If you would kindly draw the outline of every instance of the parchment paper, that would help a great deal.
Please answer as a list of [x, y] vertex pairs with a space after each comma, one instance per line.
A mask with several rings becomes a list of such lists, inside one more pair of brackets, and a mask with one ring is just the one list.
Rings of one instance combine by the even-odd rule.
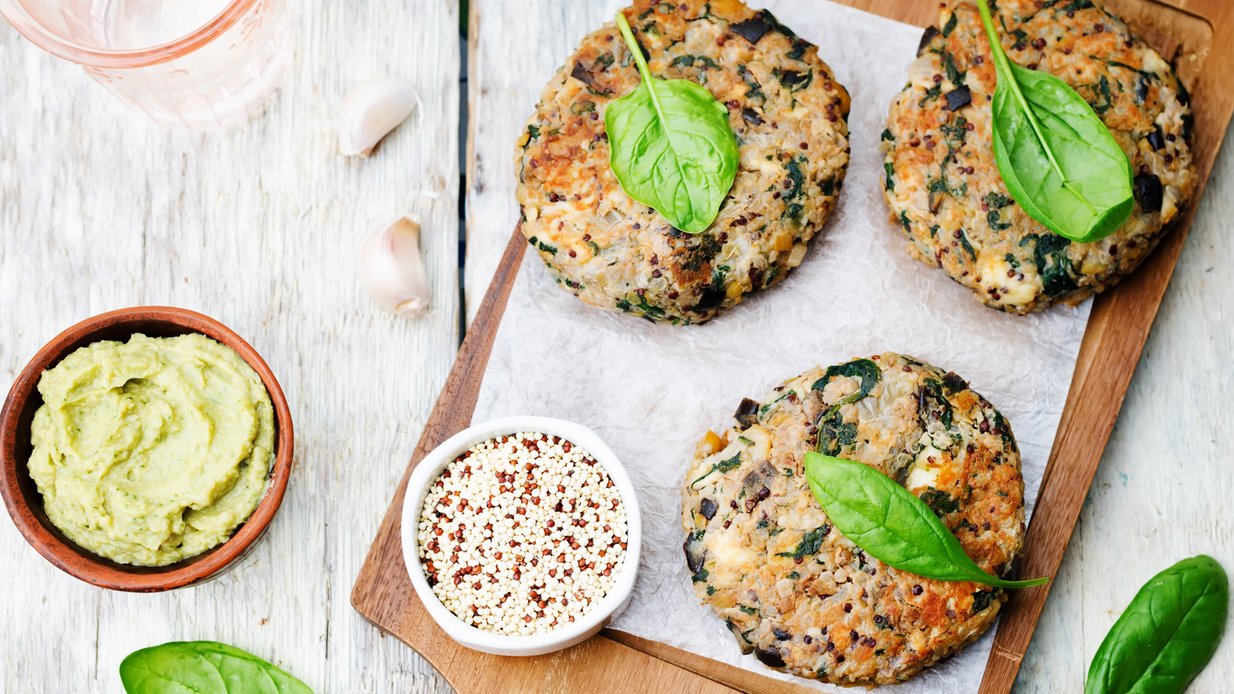
[[[536, 255], [527, 252], [499, 330], [477, 403], [476, 420], [526, 413], [560, 417], [593, 427], [622, 459], [639, 491], [643, 525], [643, 554], [635, 596], [612, 627], [760, 673], [835, 692], [841, 689], [780, 675], [742, 653], [730, 633], [693, 593], [681, 548], [680, 486], [695, 443], [707, 429], [726, 426], [742, 396], [760, 396], [785, 379], [812, 367], [888, 351], [903, 352], [962, 375], [1009, 419], [1021, 448], [1030, 512], [1063, 409], [1090, 306], [1053, 308], [1041, 316], [1017, 317], [986, 308], [944, 274], [908, 257], [904, 233], [890, 223], [881, 193], [882, 159], [878, 147], [889, 102], [904, 84], [922, 30], [822, 0], [770, 0], [759, 4], [814, 44], [854, 97], [850, 119], [852, 160], [837, 212], [800, 266], [785, 281], [702, 326], [662, 326], [589, 307], [554, 284]], [[895, 690], [899, 693], [976, 691], [989, 650], [993, 628], [978, 643]]]

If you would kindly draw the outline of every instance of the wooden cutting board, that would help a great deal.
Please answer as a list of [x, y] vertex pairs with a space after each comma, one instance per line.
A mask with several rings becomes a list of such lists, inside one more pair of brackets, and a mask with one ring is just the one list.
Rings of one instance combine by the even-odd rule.
[[[354, 587], [351, 602], [363, 616], [421, 653], [459, 692], [571, 692], [604, 688], [609, 691], [652, 692], [810, 691], [655, 642], [612, 630], [564, 652], [535, 658], [505, 658], [472, 652], [451, 641], [429, 617], [406, 576], [400, 542], [400, 517], [408, 475], [423, 456], [446, 438], [470, 424], [487, 361], [526, 246], [520, 233], [515, 230], [381, 525]], [[1064, 412], [1028, 530], [1019, 570], [1022, 575], [1054, 575], [1060, 563], [1198, 205], [1194, 204], [1138, 273], [1095, 301]], [[1195, 158], [1200, 177], [1197, 199], [1202, 194], [1234, 109], [1234, 2], [1229, 0], [1107, 0], [1105, 4], [1174, 64], [1192, 93], [1196, 120]], [[1049, 587], [1016, 593], [1003, 612], [980, 692], [1009, 693], [1049, 591]], [[938, 6], [933, 0], [838, 0], [844, 4], [923, 27], [937, 20]]]

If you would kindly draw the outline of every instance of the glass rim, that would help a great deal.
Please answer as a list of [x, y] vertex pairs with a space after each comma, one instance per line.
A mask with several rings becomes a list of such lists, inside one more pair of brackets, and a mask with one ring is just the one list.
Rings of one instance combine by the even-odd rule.
[[256, 4], [259, 0], [233, 0], [210, 21], [185, 35], [168, 42], [141, 48], [116, 50], [92, 48], [64, 39], [41, 24], [32, 16], [22, 0], [0, 0], [0, 12], [21, 35], [48, 53], [88, 68], [138, 68], [166, 62], [197, 50], [228, 30]]

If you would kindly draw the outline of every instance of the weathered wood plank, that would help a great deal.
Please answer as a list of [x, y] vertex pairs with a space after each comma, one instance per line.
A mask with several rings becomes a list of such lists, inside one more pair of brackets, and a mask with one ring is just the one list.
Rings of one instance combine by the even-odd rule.
[[[441, 691], [442, 679], [407, 647], [380, 634], [351, 609], [348, 596], [366, 548], [452, 361], [458, 342], [457, 198], [458, 2], [377, 0], [364, 3], [298, 2], [295, 64], [265, 116], [228, 132], [194, 135], [166, 133], [124, 108], [78, 70], [38, 51], [0, 22], [0, 302], [7, 312], [0, 347], [0, 385], [6, 386], [40, 345], [75, 320], [112, 307], [162, 302], [200, 310], [232, 326], [262, 352], [279, 377], [292, 405], [299, 447], [286, 500], [263, 544], [234, 571], [209, 584], [164, 595], [123, 595], [92, 589], [55, 570], [27, 547], [8, 522], [0, 523], [6, 587], [0, 615], [0, 691], [120, 691], [116, 665], [130, 650], [171, 639], [220, 639], [249, 649], [289, 668], [320, 691]], [[435, 299], [434, 313], [415, 323], [385, 315], [357, 288], [353, 260], [362, 235], [404, 211], [421, 216]], [[418, 86], [424, 108], [366, 161], [346, 161], [336, 156], [335, 121], [338, 104], [350, 83], [385, 74], [407, 77]]]
[[[1077, 690], [1105, 633], [1143, 582], [1175, 561], [1201, 552], [1213, 556], [1229, 571], [1234, 571], [1234, 518], [1228, 512], [1228, 490], [1234, 487], [1234, 469], [1228, 464], [1228, 442], [1234, 434], [1230, 403], [1234, 388], [1228, 357], [1234, 352], [1234, 312], [1228, 298], [1234, 295], [1234, 275], [1224, 269], [1234, 265], [1234, 242], [1227, 224], [1234, 212], [1234, 149], [1227, 146], [1220, 156], [1178, 264], [1109, 443], [1017, 683], [1017, 691], [1048, 692]], [[1234, 645], [1227, 640], [1189, 691], [1223, 692], [1234, 677]]]
[[469, 320], [475, 316], [510, 233], [518, 219], [518, 206], [515, 199], [514, 144], [538, 101], [546, 80], [567, 58], [584, 35], [606, 22], [609, 8], [617, 6], [609, 0], [589, 0], [585, 2], [557, 2], [546, 0], [513, 3], [505, 0], [472, 0], [472, 17], [469, 41], [469, 105], [467, 219], [467, 254], [464, 273], [464, 286]]

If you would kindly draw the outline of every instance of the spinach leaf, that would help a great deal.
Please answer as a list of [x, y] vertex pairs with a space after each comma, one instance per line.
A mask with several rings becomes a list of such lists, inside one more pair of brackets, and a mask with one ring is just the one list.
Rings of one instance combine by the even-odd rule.
[[940, 516], [960, 510], [959, 509], [959, 503], [948, 493], [931, 487], [921, 494], [920, 498], [935, 514]]
[[923, 429], [931, 430], [934, 422], [939, 422], [944, 430], [951, 430], [954, 420], [954, 413], [952, 405], [945, 395], [943, 382], [937, 379], [928, 378], [923, 381], [922, 387], [918, 394], [918, 418]]
[[777, 553], [776, 556], [800, 559], [817, 554], [821, 547], [823, 540], [832, 528], [827, 524], [804, 533], [798, 544], [793, 551]]
[[928, 578], [947, 581], [969, 581], [1000, 588], [1025, 588], [1044, 584], [1049, 578], [1015, 581], [998, 578], [981, 569], [967, 555], [957, 539], [926, 504], [883, 473], [868, 465], [809, 451], [804, 458], [807, 481], [815, 498], [823, 508], [832, 525], [867, 554], [892, 567]]
[[687, 80], [663, 80], [652, 76], [642, 51], [620, 11], [615, 19], [641, 74], [641, 83], [636, 90], [610, 103], [605, 113], [605, 123], [610, 145], [610, 165], [622, 188], [630, 197], [655, 209], [676, 228], [689, 233], [700, 233], [712, 224], [735, 179], [739, 158], [737, 142], [728, 120], [728, 110], [702, 86]]
[[850, 404], [864, 399], [881, 380], [881, 372], [877, 364], [869, 359], [860, 359], [840, 365], [830, 366], [821, 378], [812, 385], [812, 390], [822, 391], [832, 379], [839, 376], [859, 378], [860, 386], [858, 391], [842, 399], [839, 404]]
[[1228, 579], [1222, 567], [1209, 556], [1201, 555], [1178, 562], [1155, 576], [1141, 588], [1102, 642], [1090, 666], [1085, 687], [1085, 694], [1118, 694], [1134, 692], [1152, 692], [1156, 694], [1181, 693], [1210, 660], [1221, 638], [1229, 603]]
[[1070, 241], [1056, 235], [1048, 234], [1043, 236], [1029, 235], [1021, 242], [1022, 246], [1029, 239], [1034, 239], [1034, 258], [1046, 295], [1055, 298], [1065, 295], [1077, 289], [1074, 266], [1067, 252]]
[[818, 424], [819, 430], [816, 448], [823, 453], [829, 455], [838, 455], [843, 447], [854, 444], [857, 436], [857, 426], [853, 424], [844, 422], [838, 405], [824, 413], [819, 419]]
[[158, 694], [187, 691], [209, 694], [312, 694], [312, 690], [297, 678], [254, 655], [226, 644], [208, 641], [171, 642], [133, 652], [122, 661], [119, 668], [121, 680], [127, 694]]
[[1106, 237], [1124, 224], [1134, 209], [1131, 168], [1127, 157], [1091, 106], [1065, 82], [1047, 73], [1023, 68], [1011, 62], [1003, 49], [985, 0], [977, 2], [985, 26], [998, 78], [992, 107], [994, 157], [1008, 191], [1027, 214], [1056, 233], [1074, 241], [1088, 243]]
[[949, 37], [956, 27], [958, 22], [958, 13], [953, 11], [948, 21], [944, 26], [941, 32], [942, 37]]
[[698, 483], [713, 473], [717, 471], [722, 473], [731, 471], [739, 467], [741, 463], [741, 454], [739, 452], [730, 458], [721, 461], [712, 465], [708, 471], [693, 481], [690, 485], [691, 489]]
[[812, 384], [811, 389], [822, 393], [829, 382], [839, 376], [856, 378], [861, 382], [857, 391], [843, 398], [829, 409], [820, 415], [816, 423], [818, 427], [818, 436], [816, 448], [827, 455], [838, 455], [843, 446], [852, 444], [856, 441], [857, 429], [856, 425], [844, 422], [840, 410], [843, 405], [855, 403], [866, 397], [881, 380], [881, 372], [877, 364], [869, 359], [858, 359], [844, 364], [831, 366], [825, 371], [824, 375]]
[[972, 614], [977, 614], [987, 609], [995, 596], [995, 591], [977, 591], [972, 594], [972, 603], [971, 610]]

